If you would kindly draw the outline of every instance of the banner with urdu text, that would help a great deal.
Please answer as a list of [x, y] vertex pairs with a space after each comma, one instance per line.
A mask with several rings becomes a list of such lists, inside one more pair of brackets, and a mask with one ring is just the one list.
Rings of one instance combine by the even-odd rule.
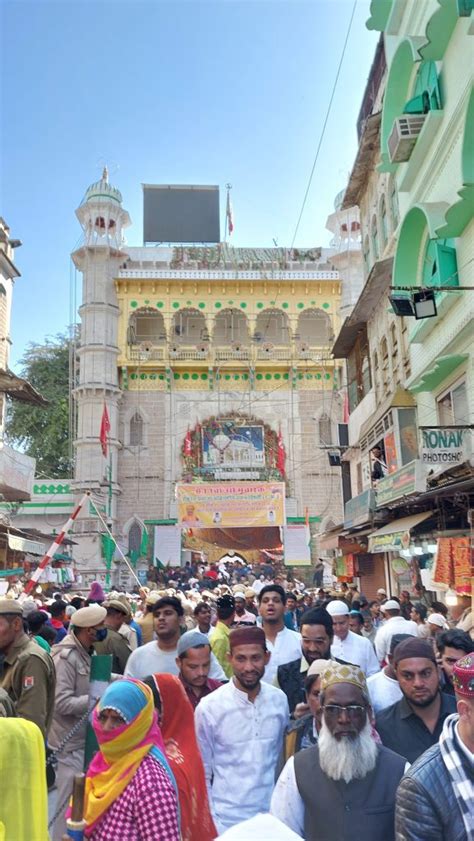
[[285, 486], [283, 482], [261, 482], [244, 481], [240, 482], [207, 483], [179, 483], [176, 487], [176, 494], [178, 505], [178, 522], [180, 526], [196, 529], [214, 527], [256, 527], [283, 526], [285, 522]]

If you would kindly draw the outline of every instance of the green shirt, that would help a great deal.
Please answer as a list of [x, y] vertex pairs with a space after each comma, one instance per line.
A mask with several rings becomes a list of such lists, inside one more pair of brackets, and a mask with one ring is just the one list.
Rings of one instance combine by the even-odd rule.
[[227, 655], [230, 651], [229, 635], [230, 635], [231, 628], [226, 625], [222, 622], [218, 621], [210, 640], [210, 643], [212, 651], [222, 667], [228, 679], [230, 679], [233, 675], [233, 669], [227, 658]]

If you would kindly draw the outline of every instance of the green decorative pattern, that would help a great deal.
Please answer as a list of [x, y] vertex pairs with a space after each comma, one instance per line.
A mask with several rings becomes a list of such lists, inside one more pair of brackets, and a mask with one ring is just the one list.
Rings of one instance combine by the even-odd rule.
[[160, 309], [163, 308], [164, 304], [164, 302], [163, 301], [159, 301], [156, 303], [156, 307]]
[[51, 484], [44, 483], [42, 484], [33, 484], [33, 494], [38, 495], [63, 495], [72, 493], [72, 489], [70, 485], [61, 483], [56, 484], [50, 483]]
[[432, 15], [427, 24], [425, 32], [427, 43], [420, 48], [419, 52], [424, 60], [441, 60], [443, 57], [455, 26], [458, 16], [456, 0], [438, 0], [439, 7]]
[[366, 27], [367, 29], [381, 32], [385, 30], [390, 14], [393, 0], [372, 0], [370, 7], [370, 16], [366, 23]]
[[134, 300], [133, 299], [130, 303], [130, 307], [132, 308], [136, 308], [138, 306], [138, 302]]
[[327, 303], [323, 303], [322, 306], [326, 310], [330, 308], [330, 303], [326, 302]]
[[198, 304], [198, 308], [201, 309], [205, 309], [206, 307], [206, 303], [204, 302], [199, 302]]

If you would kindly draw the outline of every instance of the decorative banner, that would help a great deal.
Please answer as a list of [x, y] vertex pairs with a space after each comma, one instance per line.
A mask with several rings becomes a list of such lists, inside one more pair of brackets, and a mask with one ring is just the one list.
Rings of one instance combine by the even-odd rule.
[[469, 458], [471, 429], [427, 428], [421, 430], [422, 436], [422, 440], [421, 459], [422, 463], [431, 466], [445, 466], [461, 464]]
[[202, 462], [204, 468], [228, 468], [233, 469], [259, 467], [265, 467], [264, 430], [262, 425], [239, 425], [231, 421], [224, 421], [202, 426]]
[[178, 503], [178, 523], [182, 526], [194, 529], [213, 527], [242, 527], [283, 526], [285, 522], [285, 484], [281, 482], [235, 482], [231, 483], [203, 483], [189, 484], [181, 483], [176, 485], [176, 495]]
[[472, 562], [472, 554], [470, 546], [470, 541], [468, 537], [458, 537], [451, 540], [454, 570], [454, 588], [458, 594], [471, 595], [471, 582], [473, 573]]
[[384, 438], [384, 448], [388, 473], [391, 474], [397, 471], [398, 467], [397, 450], [394, 432], [389, 432]]
[[433, 584], [440, 585], [441, 588], [449, 588], [454, 582], [454, 573], [452, 561], [451, 538], [438, 538], [437, 543], [437, 553], [432, 575]]
[[470, 537], [457, 537], [453, 538], [438, 538], [438, 548], [435, 566], [433, 572], [433, 582], [442, 587], [453, 587], [458, 594], [470, 595], [473, 572], [473, 553], [470, 547]]
[[284, 540], [284, 564], [287, 566], [295, 565], [296, 566], [307, 566], [311, 564], [310, 537], [309, 527], [305, 525], [288, 525], [283, 528]]
[[177, 567], [181, 566], [181, 527], [173, 525], [166, 525], [162, 526], [155, 526], [154, 533], [154, 541], [153, 562], [155, 566], [162, 567], [166, 566]]

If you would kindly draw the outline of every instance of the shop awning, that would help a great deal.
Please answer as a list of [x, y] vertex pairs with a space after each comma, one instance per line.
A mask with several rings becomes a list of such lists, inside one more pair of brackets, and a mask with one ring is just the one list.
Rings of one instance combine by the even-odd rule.
[[344, 529], [344, 527], [341, 523], [340, 527], [333, 529], [322, 534], [318, 536], [319, 548], [322, 550], [334, 550], [338, 548], [339, 544], [339, 539]]
[[408, 547], [410, 543], [410, 531], [425, 520], [433, 516], [434, 511], [428, 511], [401, 518], [390, 522], [381, 528], [374, 532], [369, 537], [369, 553], [389, 551], [397, 551]]

